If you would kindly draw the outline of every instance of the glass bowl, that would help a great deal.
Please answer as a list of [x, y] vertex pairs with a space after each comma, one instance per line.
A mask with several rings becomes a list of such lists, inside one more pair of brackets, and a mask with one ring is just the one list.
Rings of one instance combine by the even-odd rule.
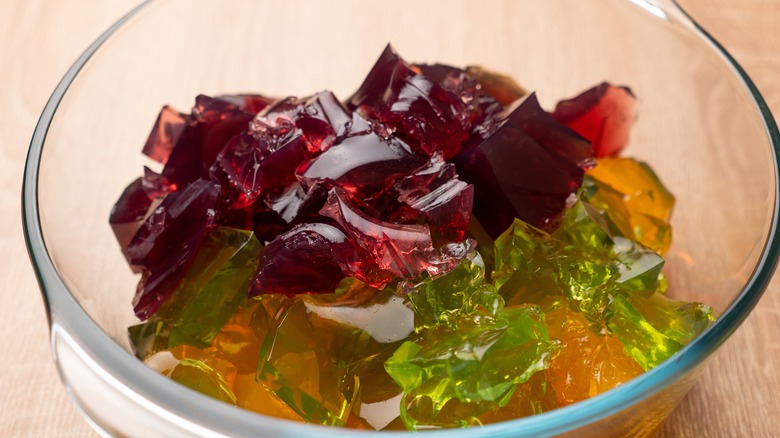
[[458, 65], [477, 64], [512, 75], [547, 106], [604, 80], [631, 86], [642, 104], [627, 154], [649, 162], [678, 198], [673, 224], [676, 236], [665, 267], [672, 297], [711, 304], [721, 315], [715, 324], [672, 358], [623, 386], [588, 400], [544, 414], [468, 430], [432, 431], [431, 435], [461, 436], [640, 435], [654, 432], [690, 388], [712, 354], [748, 315], [767, 285], [777, 261], [778, 129], [759, 93], [747, 75], [723, 49], [670, 0], [510, 1], [485, 3], [477, 0], [447, 1], [251, 1], [166, 0], [142, 4], [106, 31], [75, 63], [52, 94], [32, 138], [23, 188], [23, 213], [27, 243], [48, 309], [54, 359], [70, 395], [97, 431], [107, 435], [148, 436], [219, 436], [326, 437], [363, 436], [368, 433], [289, 422], [241, 410], [191, 391], [152, 371], [130, 353], [125, 328], [136, 322], [130, 304], [137, 280], [125, 263], [107, 221], [114, 200], [147, 162], [139, 152], [162, 104], [186, 110], [198, 93], [213, 95], [253, 91], [271, 95], [306, 95], [327, 87], [343, 98], [356, 87], [388, 41], [408, 60]]

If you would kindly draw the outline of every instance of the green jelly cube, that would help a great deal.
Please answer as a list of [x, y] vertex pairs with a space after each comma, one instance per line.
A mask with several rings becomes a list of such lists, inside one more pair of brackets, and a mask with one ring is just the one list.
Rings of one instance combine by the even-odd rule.
[[504, 305], [503, 299], [485, 279], [485, 268], [484, 263], [479, 253], [475, 253], [472, 257], [464, 258], [456, 268], [446, 274], [436, 278], [428, 278], [419, 284], [414, 286], [407, 296], [414, 310], [415, 326], [418, 331], [441, 324], [454, 324], [460, 316], [481, 313], [494, 316]]
[[[565, 219], [569, 232], [581, 239], [576, 242], [565, 242], [532, 227], [519, 220], [496, 241], [496, 270], [493, 277], [501, 295], [510, 306], [525, 303], [535, 304], [547, 311], [564, 303], [595, 318], [604, 311], [611, 295], [617, 290], [618, 268], [604, 240], [609, 240], [608, 235], [585, 216], [576, 218], [585, 212], [582, 208], [568, 212], [576, 219]], [[601, 234], [593, 238], [597, 231]]]
[[[495, 318], [483, 316], [461, 318], [456, 326], [442, 326], [422, 332], [415, 340], [403, 343], [385, 364], [385, 369], [405, 393], [401, 403], [401, 417], [408, 428], [413, 429], [428, 427], [461, 426], [476, 424], [474, 418], [490, 409], [502, 406], [509, 400], [518, 384], [526, 381], [535, 373], [548, 367], [551, 354], [556, 350], [557, 344], [551, 341], [543, 324], [541, 311], [534, 307], [504, 308]], [[471, 413], [466, 418], [455, 414], [467, 411]]]
[[607, 264], [617, 271], [615, 281], [623, 291], [654, 291], [661, 287], [660, 278], [664, 260], [657, 252], [632, 240], [633, 234], [626, 234], [614, 219], [617, 209], [608, 211], [598, 210], [589, 203], [584, 190], [579, 200], [565, 215], [561, 226], [553, 236], [570, 245], [580, 248], [582, 258], [598, 264]]
[[607, 311], [607, 328], [621, 340], [627, 353], [631, 356], [647, 371], [673, 355], [709, 326], [715, 319], [712, 308], [703, 304], [671, 300], [660, 294], [655, 293], [648, 298], [638, 295], [620, 295], [614, 298]]

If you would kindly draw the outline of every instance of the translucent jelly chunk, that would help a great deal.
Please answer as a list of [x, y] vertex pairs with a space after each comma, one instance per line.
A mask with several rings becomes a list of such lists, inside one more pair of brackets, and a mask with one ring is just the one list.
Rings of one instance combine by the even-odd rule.
[[456, 324], [459, 319], [468, 315], [481, 314], [494, 317], [504, 306], [503, 298], [497, 294], [492, 285], [486, 281], [484, 264], [479, 253], [474, 252], [468, 256], [462, 259], [458, 267], [439, 277], [426, 279], [408, 290], [408, 298], [414, 312], [417, 331], [435, 327], [440, 324], [451, 325]]
[[[379, 420], [369, 410], [362, 412], [363, 405], [393, 398], [401, 392], [387, 376], [376, 372], [381, 369], [381, 360], [377, 365], [376, 358], [387, 358], [413, 329], [412, 314], [399, 297], [354, 283], [349, 289], [338, 296], [329, 295], [286, 298], [275, 296], [265, 296], [252, 324], [263, 340], [257, 377], [279, 398], [306, 421], [321, 424], [344, 425], [350, 415], [365, 416], [364, 420]], [[398, 407], [391, 407], [389, 421], [398, 416]], [[363, 388], [370, 388], [371, 393], [364, 396]]]
[[603, 312], [608, 304], [610, 295], [616, 287], [618, 269], [610, 263], [607, 251], [590, 251], [586, 248], [570, 246], [521, 221], [517, 220], [512, 227], [495, 242], [495, 269], [493, 275], [493, 281], [508, 304], [531, 303], [539, 306], [545, 311], [565, 305], [589, 314], [596, 319]]
[[159, 114], [154, 126], [146, 142], [142, 152], [154, 160], [163, 164], [167, 162], [170, 155], [181, 134], [185, 127], [186, 119], [185, 115], [166, 105], [162, 109]]
[[[533, 99], [527, 98], [502, 121], [500, 126], [482, 142], [462, 150], [453, 160], [462, 179], [474, 185], [474, 214], [488, 233], [495, 238], [507, 229], [517, 217], [539, 228], [551, 230], [556, 226], [568, 201], [581, 185], [584, 172], [577, 163], [563, 156], [557, 146], [551, 145], [545, 136], [529, 134], [516, 123], [515, 118], [520, 119], [523, 125], [548, 122], [526, 120], [527, 109], [539, 104]], [[541, 118], [541, 113], [535, 112]]]
[[657, 293], [646, 298], [640, 295], [617, 296], [609, 307], [607, 314], [607, 327], [623, 342], [626, 353], [632, 357], [647, 371], [672, 356], [707, 328], [715, 319], [712, 308], [704, 304], [675, 301]]
[[653, 171], [646, 163], [628, 158], [601, 158], [597, 167], [588, 172], [588, 176], [592, 181], [592, 186], [587, 190], [589, 201], [594, 207], [604, 209], [614, 220], [623, 234], [662, 254], [667, 251], [671, 242], [671, 227], [670, 222], [675, 199]]
[[127, 254], [131, 264], [139, 269], [143, 274], [134, 299], [134, 307], [136, 315], [143, 320], [152, 315], [168, 297], [178, 284], [193, 261], [203, 239], [214, 225], [215, 211], [219, 194], [219, 186], [204, 180], [198, 180], [188, 186], [185, 190], [169, 194], [141, 226], [128, 245]]
[[416, 340], [404, 342], [385, 364], [385, 369], [405, 392], [401, 404], [401, 416], [408, 429], [435, 427], [461, 427], [478, 423], [477, 416], [507, 403], [519, 383], [526, 382], [535, 372], [548, 368], [550, 356], [556, 347], [547, 335], [540, 312], [532, 307], [504, 309], [494, 318], [462, 318], [454, 329], [447, 326], [422, 332]]
[[253, 324], [257, 330], [265, 331], [257, 337], [263, 340], [256, 379], [265, 382], [269, 390], [305, 421], [328, 425], [343, 425], [345, 421], [353, 400], [345, 398], [338, 387], [338, 382], [343, 374], [328, 358], [328, 349], [332, 333], [315, 328], [310, 321], [304, 304], [302, 300], [279, 297], [262, 298], [263, 305], [256, 314]]
[[533, 303], [547, 311], [563, 305], [586, 314], [591, 320], [601, 320], [607, 306], [614, 296], [626, 292], [637, 291], [652, 292], [660, 287], [660, 278], [663, 259], [655, 253], [620, 236], [610, 236], [596, 219], [589, 216], [584, 203], [578, 203], [568, 212], [560, 230], [556, 234], [561, 240], [518, 220], [495, 243], [495, 268], [492, 280], [508, 304]]
[[567, 160], [577, 164], [581, 168], [585, 170], [592, 168], [596, 163], [593, 156], [593, 150], [589, 142], [574, 131], [558, 122], [542, 109], [534, 92], [512, 106], [507, 117], [514, 125], [522, 130], [540, 144]]
[[587, 139], [592, 143], [595, 157], [616, 156], [628, 144], [631, 127], [636, 119], [636, 99], [630, 89], [626, 87], [617, 87], [605, 82], [586, 91], [571, 99], [560, 101], [552, 114], [555, 119], [569, 127]]
[[544, 373], [555, 394], [557, 407], [562, 407], [594, 396], [614, 388], [645, 372], [641, 366], [631, 357], [625, 353], [623, 345], [617, 337], [610, 333], [594, 333], [591, 323], [581, 314], [560, 308], [546, 314], [545, 319], [551, 338], [560, 340], [561, 346], [560, 352], [551, 361], [549, 369]]
[[463, 124], [471, 127], [480, 122], [489, 114], [504, 108], [482, 90], [481, 83], [464, 69], [442, 64], [414, 64], [411, 68], [439, 85], [454, 96], [464, 105], [461, 113], [457, 114]]
[[126, 187], [113, 207], [109, 217], [109, 222], [120, 246], [127, 258], [127, 247], [133, 237], [143, 223], [152, 205], [152, 200], [144, 190], [142, 178], [138, 178]]
[[[329, 92], [323, 92], [311, 97], [299, 99], [291, 97], [277, 102], [267, 107], [256, 116], [250, 125], [250, 129], [232, 138], [217, 156], [217, 163], [231, 184], [250, 200], [257, 198], [263, 192], [277, 194], [297, 181], [294, 172], [300, 164], [332, 146], [338, 134], [342, 134], [351, 118], [339, 101]], [[216, 175], [216, 170], [212, 169], [211, 173]]]
[[400, 180], [394, 188], [399, 200], [407, 204], [410, 208], [423, 214], [427, 217], [429, 223], [443, 235], [446, 239], [459, 242], [465, 238], [468, 228], [473, 204], [474, 190], [473, 186], [458, 179], [454, 165], [444, 162], [439, 154], [435, 154], [427, 166]]
[[612, 220], [613, 216], [593, 207], [587, 197], [583, 194], [575, 205], [568, 210], [560, 227], [554, 232], [554, 237], [566, 243], [573, 244], [589, 249], [593, 253], [608, 253], [609, 264], [618, 272], [616, 281], [622, 290], [643, 291], [655, 291], [665, 287], [662, 279], [661, 270], [664, 264], [663, 258], [656, 252], [622, 235], [622, 228]]
[[280, 215], [282, 220], [289, 224], [293, 223], [314, 222], [321, 220], [318, 215], [326, 200], [328, 191], [323, 185], [316, 184], [309, 188], [309, 191], [305, 190], [300, 182], [296, 181], [280, 192], [272, 192], [265, 196], [264, 200], [268, 207]]
[[336, 144], [317, 157], [303, 164], [297, 171], [299, 178], [307, 190], [315, 184], [330, 181], [334, 182], [349, 193], [350, 198], [358, 202], [377, 197], [380, 193], [388, 189], [399, 179], [426, 165], [428, 157], [423, 154], [415, 152], [405, 143], [395, 138], [386, 138], [375, 132], [369, 123], [355, 114], [348, 133]]
[[125, 189], [113, 207], [109, 218], [109, 222], [124, 254], [129, 261], [127, 249], [132, 238], [137, 232], [151, 212], [168, 193], [176, 191], [178, 188], [175, 184], [171, 184], [165, 176], [156, 173], [144, 166], [144, 176], [134, 181]]
[[380, 272], [374, 273], [367, 270], [357, 262], [352, 273], [355, 277], [374, 287], [383, 287], [392, 277], [413, 279], [425, 271], [432, 275], [441, 273], [439, 253], [434, 249], [428, 227], [423, 225], [401, 225], [383, 222], [368, 216], [347, 200], [346, 193], [337, 187], [329, 192], [327, 203], [319, 213], [336, 221], [361, 252], [361, 258], [369, 261], [369, 265], [375, 266]]
[[243, 132], [231, 138], [220, 152], [216, 158], [216, 162], [210, 170], [211, 177], [216, 180], [219, 175], [218, 170], [223, 171], [227, 183], [241, 192], [248, 202], [253, 202], [261, 192], [260, 177], [260, 167], [266, 156], [258, 141], [248, 132]]
[[181, 187], [201, 178], [208, 178], [208, 170], [218, 154], [230, 139], [247, 128], [254, 115], [244, 109], [243, 100], [228, 96], [224, 98], [199, 95], [186, 124], [172, 150], [162, 173], [173, 183]]
[[177, 288], [173, 291], [157, 312], [154, 319], [144, 324], [129, 329], [135, 351], [143, 358], [151, 352], [184, 344], [204, 348], [209, 346], [226, 323], [244, 301], [249, 284], [257, 268], [258, 260], [262, 247], [251, 231], [247, 231], [217, 226], [211, 231], [198, 250], [194, 261]]
[[360, 264], [355, 247], [341, 230], [331, 225], [319, 223], [299, 225], [279, 236], [267, 245], [263, 252], [259, 267], [249, 292], [250, 297], [266, 294], [285, 294], [289, 296], [305, 293], [332, 293], [353, 264]]
[[401, 390], [384, 370], [384, 363], [396, 349], [413, 332], [415, 315], [402, 298], [389, 291], [376, 290], [356, 280], [350, 279], [345, 289], [338, 295], [314, 295], [302, 296], [309, 314], [309, 318], [314, 326], [324, 329], [328, 326], [335, 335], [330, 346], [330, 358], [346, 373], [340, 384], [340, 389], [346, 398], [355, 398], [351, 411], [351, 420], [358, 422], [365, 429], [381, 429], [400, 416], [399, 403]]
[[478, 105], [470, 107], [460, 97], [447, 90], [438, 83], [423, 74], [419, 74], [420, 69], [409, 65], [388, 45], [369, 73], [361, 86], [347, 102], [348, 107], [357, 111], [364, 116], [375, 119], [387, 124], [416, 147], [430, 155], [438, 151], [447, 159], [455, 155], [463, 143], [468, 139], [472, 121], [475, 117], [472, 111], [479, 111]]
[[259, 113], [251, 125], [251, 129], [258, 139], [269, 141], [274, 137], [286, 134], [289, 130], [300, 130], [300, 134], [304, 139], [308, 149], [314, 152], [323, 151], [330, 147], [338, 135], [343, 135], [347, 125], [351, 120], [351, 114], [330, 91], [324, 91], [309, 97], [298, 99], [290, 97], [274, 104]]
[[212, 368], [202, 361], [191, 359], [182, 359], [170, 373], [170, 378], [175, 381], [194, 390], [224, 402], [235, 405], [236, 403], [236, 397], [222, 377]]

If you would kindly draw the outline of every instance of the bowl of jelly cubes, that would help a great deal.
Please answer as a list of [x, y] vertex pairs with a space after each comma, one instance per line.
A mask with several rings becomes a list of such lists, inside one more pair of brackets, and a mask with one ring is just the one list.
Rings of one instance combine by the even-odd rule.
[[489, 9], [478, 3], [288, 2], [283, 6], [252, 2], [213, 3], [169, 0], [144, 4], [124, 17], [84, 53], [54, 93], [34, 134], [25, 177], [24, 214], [28, 246], [48, 305], [55, 361], [73, 398], [97, 430], [113, 436], [340, 436], [419, 432], [451, 436], [646, 435], [655, 432], [694, 383], [709, 357], [751, 311], [772, 275], [779, 251], [774, 241], [778, 129], [748, 77], [676, 6], [627, 1], [568, 4], [510, 1]]

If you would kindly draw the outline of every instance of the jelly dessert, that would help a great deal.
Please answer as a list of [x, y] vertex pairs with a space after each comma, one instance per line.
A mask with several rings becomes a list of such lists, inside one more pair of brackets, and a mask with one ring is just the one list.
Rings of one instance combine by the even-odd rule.
[[198, 96], [189, 115], [164, 106], [142, 151], [162, 168], [148, 169], [122, 192], [109, 219], [129, 266], [141, 276], [132, 305], [141, 323], [128, 329], [135, 354], [153, 368], [189, 388], [244, 409], [291, 420], [369, 430], [422, 429], [474, 426], [537, 414], [577, 402], [615, 388], [674, 355], [713, 322], [714, 312], [705, 304], [676, 301], [667, 296], [662, 257], [671, 244], [672, 195], [646, 163], [618, 155], [627, 144], [637, 102], [629, 89], [603, 83], [545, 112], [536, 97], [507, 76], [482, 68], [407, 63], [388, 45], [355, 93], [342, 102], [328, 90], [308, 97], [271, 98], [259, 95]]

